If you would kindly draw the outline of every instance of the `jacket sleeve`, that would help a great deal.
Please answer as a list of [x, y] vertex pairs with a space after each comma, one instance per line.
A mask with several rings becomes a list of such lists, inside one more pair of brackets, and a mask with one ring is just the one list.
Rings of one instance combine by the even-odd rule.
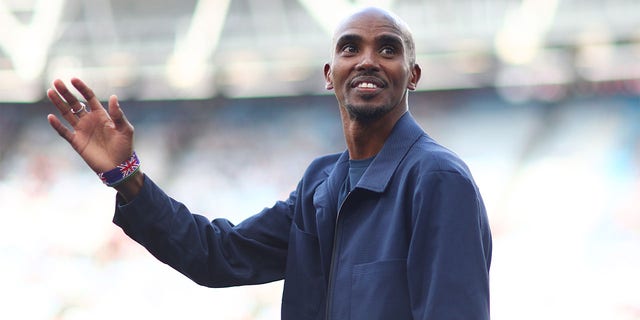
[[263, 283], [282, 279], [284, 275], [291, 218], [296, 195], [293, 191], [288, 200], [277, 202], [272, 208], [268, 208], [235, 226], [226, 219], [217, 219], [210, 221], [204, 216], [191, 213], [185, 205], [171, 198], [162, 191], [149, 177], [145, 176], [145, 183], [139, 195], [129, 203], [122, 204], [117, 200], [113, 222], [122, 228], [127, 235], [143, 246], [159, 260], [169, 265], [199, 284], [211, 287], [221, 287]]
[[414, 196], [413, 221], [413, 229], [407, 266], [410, 297], [414, 319], [465, 320], [486, 320], [490, 319], [489, 274], [492, 246], [491, 236], [486, 213], [481, 197], [473, 181], [457, 172], [439, 171], [429, 173], [421, 178]]

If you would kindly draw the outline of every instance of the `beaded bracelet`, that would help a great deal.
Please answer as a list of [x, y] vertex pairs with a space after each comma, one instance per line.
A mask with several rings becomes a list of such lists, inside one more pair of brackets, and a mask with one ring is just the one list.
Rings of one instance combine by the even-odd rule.
[[103, 183], [110, 187], [114, 187], [120, 184], [125, 181], [140, 169], [140, 162], [135, 152], [133, 152], [132, 156], [112, 170], [97, 174]]

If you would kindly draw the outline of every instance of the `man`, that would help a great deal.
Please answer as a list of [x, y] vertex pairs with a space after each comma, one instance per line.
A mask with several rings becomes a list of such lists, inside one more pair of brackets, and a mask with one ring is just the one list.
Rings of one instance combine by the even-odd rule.
[[414, 43], [407, 25], [392, 14], [377, 8], [367, 8], [352, 15], [339, 25], [334, 36], [331, 62], [323, 66], [327, 89], [333, 90], [338, 101], [347, 147], [344, 153], [320, 157], [312, 162], [290, 197], [236, 225], [224, 219], [208, 221], [205, 217], [193, 214], [181, 203], [170, 198], [147, 176], [140, 171], [133, 147], [133, 126], [126, 120], [115, 96], [109, 97], [108, 114], [89, 87], [77, 78], [70, 81], [89, 103], [90, 111], [57, 79], [47, 95], [75, 132], [68, 130], [55, 115], [47, 116], [51, 125], [107, 183], [117, 190], [114, 222], [155, 256], [198, 283], [209, 287], [220, 287], [262, 283], [283, 279], [282, 319], [489, 319], [489, 271], [491, 256], [491, 236], [483, 201], [467, 167], [455, 154], [438, 144], [421, 129], [408, 111], [408, 91], [415, 89], [422, 71], [415, 61]]

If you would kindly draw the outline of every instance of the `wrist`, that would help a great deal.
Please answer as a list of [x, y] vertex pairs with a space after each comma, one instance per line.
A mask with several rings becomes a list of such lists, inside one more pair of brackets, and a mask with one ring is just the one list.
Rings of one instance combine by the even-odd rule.
[[122, 196], [125, 202], [129, 202], [135, 198], [143, 187], [145, 177], [141, 170], [137, 170], [136, 172], [132, 174], [129, 178], [124, 181], [113, 188]]
[[110, 187], [115, 187], [124, 182], [132, 176], [139, 170], [140, 166], [140, 162], [135, 152], [133, 152], [131, 156], [111, 170], [104, 172], [98, 173], [99, 177], [103, 183]]
[[98, 175], [105, 185], [115, 188], [123, 197], [127, 202], [133, 199], [138, 194], [144, 183], [144, 178], [140, 168], [140, 161], [134, 151], [129, 158], [111, 170], [104, 172], [98, 173]]

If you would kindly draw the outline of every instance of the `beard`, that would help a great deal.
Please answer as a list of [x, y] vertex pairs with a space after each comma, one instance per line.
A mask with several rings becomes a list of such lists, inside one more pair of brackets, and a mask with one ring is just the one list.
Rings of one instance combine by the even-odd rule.
[[360, 122], [372, 122], [380, 119], [390, 112], [394, 107], [390, 105], [379, 105], [375, 106], [369, 105], [357, 105], [348, 103], [344, 106], [349, 115], [350, 119]]

